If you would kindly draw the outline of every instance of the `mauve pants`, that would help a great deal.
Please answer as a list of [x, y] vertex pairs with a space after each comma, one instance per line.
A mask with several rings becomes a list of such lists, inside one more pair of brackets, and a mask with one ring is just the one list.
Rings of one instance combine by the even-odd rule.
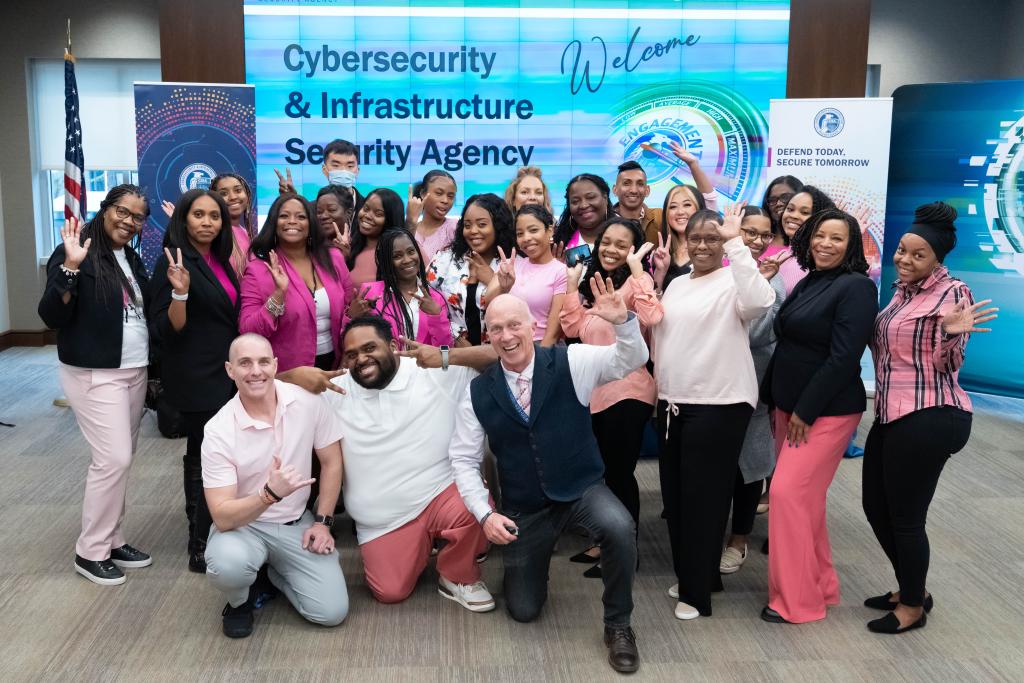
[[82, 530], [76, 545], [76, 553], [86, 560], [101, 561], [109, 558], [111, 550], [127, 543], [122, 531], [129, 469], [138, 438], [147, 385], [147, 368], [111, 369], [89, 369], [60, 364], [59, 375], [62, 388], [70, 403], [79, 426], [91, 449], [91, 463], [87, 472], [82, 514]]

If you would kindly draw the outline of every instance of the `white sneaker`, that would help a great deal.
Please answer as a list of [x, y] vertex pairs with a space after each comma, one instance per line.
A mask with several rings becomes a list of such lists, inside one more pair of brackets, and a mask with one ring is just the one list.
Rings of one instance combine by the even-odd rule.
[[742, 566], [747, 556], [747, 547], [745, 543], [742, 552], [731, 546], [727, 546], [723, 551], [720, 562], [720, 574], [729, 574], [737, 572]]
[[675, 599], [679, 599], [678, 584], [673, 584], [668, 590], [668, 594], [671, 598]]
[[699, 611], [695, 608], [688, 604], [680, 601], [677, 604], [674, 611], [674, 616], [680, 620], [692, 620], [698, 618], [700, 615]]
[[495, 601], [482, 580], [472, 584], [456, 584], [441, 576], [439, 579], [438, 590], [441, 595], [460, 604], [467, 609], [474, 612], [487, 612], [495, 609]]

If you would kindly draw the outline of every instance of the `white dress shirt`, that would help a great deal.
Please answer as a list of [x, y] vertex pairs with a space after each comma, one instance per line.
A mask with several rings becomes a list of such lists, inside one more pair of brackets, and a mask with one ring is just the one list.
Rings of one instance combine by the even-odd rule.
[[[615, 327], [616, 343], [607, 347], [584, 344], [572, 344], [567, 350], [570, 373], [575, 393], [581, 405], [588, 406], [593, 389], [602, 384], [621, 379], [645, 364], [648, 359], [648, 350], [641, 333], [639, 322], [634, 313], [629, 312], [627, 321]], [[479, 472], [484, 450], [485, 432], [473, 409], [470, 390], [468, 385], [456, 410], [454, 435], [449, 451], [454, 477], [467, 509], [480, 521], [491, 510], [488, 494]], [[516, 379], [521, 375], [532, 379], [535, 356], [522, 373], [515, 373], [502, 366], [506, 381], [516, 396]]]

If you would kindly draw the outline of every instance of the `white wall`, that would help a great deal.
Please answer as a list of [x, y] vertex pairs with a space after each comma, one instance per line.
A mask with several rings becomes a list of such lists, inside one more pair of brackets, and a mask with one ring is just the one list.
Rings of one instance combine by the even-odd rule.
[[62, 58], [66, 35], [66, 18], [71, 17], [73, 50], [78, 59], [160, 59], [158, 0], [34, 0], [30, 2], [4, 2], [0, 8], [0, 23], [4, 28], [4, 38], [0, 43], [0, 115], [0, 187], [2, 191], [0, 208], [0, 333], [10, 330], [33, 331], [45, 328], [35, 311], [46, 278], [38, 261], [50, 255], [37, 252], [29, 125], [28, 60], [34, 58]]

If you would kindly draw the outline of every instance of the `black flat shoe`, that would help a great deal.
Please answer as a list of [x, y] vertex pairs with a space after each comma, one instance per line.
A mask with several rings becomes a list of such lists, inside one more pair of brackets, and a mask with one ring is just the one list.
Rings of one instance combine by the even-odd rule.
[[189, 554], [188, 565], [189, 572], [200, 573], [205, 573], [206, 571], [205, 551], [201, 550], [199, 551], [195, 551]]
[[150, 555], [133, 547], [128, 544], [125, 544], [120, 547], [111, 550], [110, 559], [114, 564], [122, 568], [140, 568], [152, 565], [152, 559]]
[[98, 561], [87, 560], [76, 554], [75, 559], [75, 570], [90, 581], [99, 585], [122, 585], [126, 580], [125, 573], [109, 559]]
[[570, 557], [569, 561], [574, 563], [591, 564], [599, 562], [600, 556], [592, 556], [586, 553], [597, 546], [592, 547], [587, 549]]
[[889, 634], [898, 634], [926, 626], [927, 617], [924, 612], [918, 620], [907, 626], [901, 628], [899, 620], [892, 611], [881, 618], [873, 620], [867, 623], [867, 628], [874, 633]]
[[586, 578], [603, 578], [602, 570], [600, 564], [596, 564], [585, 571], [582, 575]]
[[[871, 597], [864, 600], [864, 606], [873, 609], [888, 611], [893, 611], [899, 603], [891, 600], [893, 593], [888, 591], [885, 595]], [[934, 604], [932, 596], [929, 594], [924, 600], [922, 605], [926, 613], [930, 613]]]
[[767, 606], [765, 606], [760, 613], [760, 618], [765, 621], [771, 623], [787, 624], [791, 623], [780, 614], [774, 610]]
[[222, 627], [224, 635], [230, 638], [242, 638], [247, 637], [252, 634], [254, 620], [252, 600], [250, 599], [238, 607], [232, 607], [228, 602], [222, 611], [223, 621]]

